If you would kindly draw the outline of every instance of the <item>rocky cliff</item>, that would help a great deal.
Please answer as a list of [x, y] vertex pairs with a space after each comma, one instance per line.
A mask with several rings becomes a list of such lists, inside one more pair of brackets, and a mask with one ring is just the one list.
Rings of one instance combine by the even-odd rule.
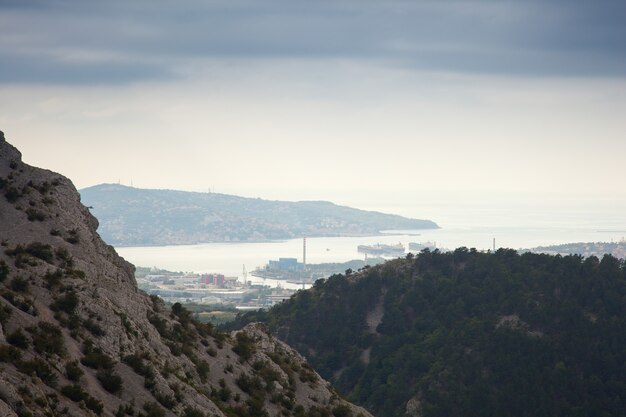
[[181, 305], [168, 306], [161, 301], [138, 290], [133, 275], [134, 267], [116, 254], [115, 250], [103, 242], [96, 231], [98, 222], [80, 202], [80, 197], [70, 180], [56, 173], [24, 164], [18, 151], [0, 133], [0, 416], [247, 416], [370, 416], [367, 412], [339, 398], [331, 386], [317, 375], [297, 352], [268, 334], [262, 325], [253, 324], [230, 334], [218, 332], [209, 325], [197, 323]]

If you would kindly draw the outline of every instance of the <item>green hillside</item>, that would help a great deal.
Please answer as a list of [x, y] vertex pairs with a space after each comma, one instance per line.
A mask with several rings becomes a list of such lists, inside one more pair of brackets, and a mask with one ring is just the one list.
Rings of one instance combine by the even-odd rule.
[[214, 193], [203, 193], [168, 190], [141, 189], [112, 184], [104, 184], [80, 190], [82, 201], [100, 221], [99, 233], [107, 243], [118, 246], [189, 244], [213, 242], [234, 242], [324, 236], [352, 236], [377, 235], [381, 230], [400, 229], [431, 229], [439, 227], [432, 221], [412, 219], [396, 215], [360, 210], [323, 201], [304, 201], [296, 202], [274, 201]]
[[380, 417], [405, 416], [531, 416], [535, 417], [582, 416], [623, 416], [626, 407], [626, 267], [614, 257], [549, 256], [499, 249], [494, 255], [461, 248], [449, 253], [423, 252], [414, 258], [396, 260], [349, 275], [335, 275], [265, 313], [247, 314], [238, 323], [259, 320], [266, 322], [277, 335], [304, 354], [323, 376], [333, 381], [348, 398], [364, 406]]

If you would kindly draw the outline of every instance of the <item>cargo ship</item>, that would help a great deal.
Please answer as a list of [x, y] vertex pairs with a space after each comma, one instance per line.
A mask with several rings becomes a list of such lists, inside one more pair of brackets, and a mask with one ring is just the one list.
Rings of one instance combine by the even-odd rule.
[[405, 246], [399, 243], [395, 245], [381, 244], [378, 243], [374, 245], [359, 245], [357, 248], [358, 252], [367, 255], [381, 256], [388, 257], [395, 257], [404, 256], [405, 252]]

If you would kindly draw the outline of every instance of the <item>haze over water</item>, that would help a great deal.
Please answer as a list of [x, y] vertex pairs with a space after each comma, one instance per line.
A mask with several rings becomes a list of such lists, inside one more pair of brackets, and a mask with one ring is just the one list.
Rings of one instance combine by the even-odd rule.
[[[356, 251], [359, 244], [392, 243], [402, 242], [407, 247], [409, 242], [436, 242], [438, 248], [451, 249], [462, 246], [484, 250], [491, 249], [495, 237], [497, 246], [516, 249], [575, 242], [618, 241], [626, 237], [626, 204], [620, 200], [608, 205], [606, 201], [571, 202], [565, 199], [558, 200], [549, 198], [539, 199], [504, 198], [486, 203], [481, 203], [480, 198], [454, 203], [454, 196], [436, 198], [432, 196], [426, 201], [412, 203], [405, 197], [405, 202], [398, 202], [400, 197], [381, 198], [376, 206], [363, 204], [358, 207], [419, 218], [428, 218], [438, 223], [442, 229], [392, 232], [384, 236], [321, 238], [307, 237], [307, 263], [341, 262], [364, 257]], [[124, 247], [116, 248], [121, 255], [134, 264], [142, 266], [154, 266], [176, 271], [217, 272], [242, 278], [244, 264], [248, 272], [272, 259], [291, 257], [302, 259], [302, 239], [257, 243], [217, 243], [194, 245], [154, 247]]]

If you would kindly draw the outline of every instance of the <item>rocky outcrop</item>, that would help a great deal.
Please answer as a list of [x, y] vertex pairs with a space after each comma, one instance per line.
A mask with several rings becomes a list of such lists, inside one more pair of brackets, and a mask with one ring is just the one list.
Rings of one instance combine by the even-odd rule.
[[80, 197], [70, 180], [56, 173], [24, 164], [19, 151], [6, 142], [0, 131], [0, 415], [5, 416], [208, 416], [240, 416], [369, 415], [366, 411], [340, 399], [331, 386], [320, 378], [297, 352], [273, 337], [260, 325], [254, 323], [233, 334], [218, 333], [212, 326], [196, 322], [181, 305], [170, 306], [138, 290], [134, 278], [134, 267], [116, 254], [115, 250], [103, 242], [96, 231], [98, 222], [80, 202]]

